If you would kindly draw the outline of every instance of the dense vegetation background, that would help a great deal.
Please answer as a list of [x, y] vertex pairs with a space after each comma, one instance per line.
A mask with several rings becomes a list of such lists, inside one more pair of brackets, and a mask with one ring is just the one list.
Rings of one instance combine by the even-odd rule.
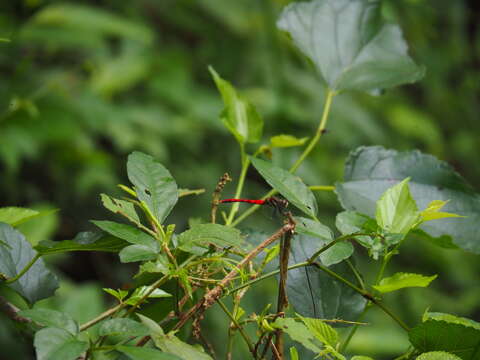
[[[204, 195], [181, 199], [170, 221], [186, 225], [187, 218], [208, 217], [211, 191], [225, 170], [235, 177], [239, 174], [238, 146], [217, 118], [223, 105], [207, 70], [209, 64], [234, 84], [256, 105], [266, 121], [265, 137], [287, 132], [300, 136], [312, 134], [323, 106], [324, 90], [312, 67], [275, 27], [276, 16], [287, 0], [162, 0], [140, 0], [132, 2], [97, 0], [77, 2], [30, 0], [13, 0], [0, 3], [0, 37], [11, 41], [0, 43], [0, 205], [61, 209], [55, 214], [30, 222], [21, 228], [30, 241], [72, 238], [78, 232], [93, 227], [87, 220], [107, 218], [98, 197], [102, 191], [116, 196], [116, 184], [126, 182], [125, 163], [127, 154], [137, 149], [155, 156], [169, 169], [181, 187], [207, 189]], [[475, 1], [423, 0], [383, 1], [384, 16], [401, 24], [413, 58], [427, 67], [426, 77], [415, 85], [398, 87], [376, 98], [362, 93], [337, 97], [326, 137], [298, 173], [308, 184], [329, 185], [342, 178], [344, 160], [349, 151], [360, 145], [379, 145], [400, 150], [418, 148], [449, 162], [479, 191], [480, 169], [477, 165], [480, 148], [479, 98], [480, 84], [480, 7]], [[479, 258], [459, 251], [436, 249], [423, 242], [409, 242], [396, 261], [403, 270], [441, 276], [427, 289], [411, 289], [390, 299], [407, 320], [415, 321], [430, 303], [432, 311], [443, 311], [480, 320]], [[58, 298], [45, 303], [71, 312], [82, 323], [99, 313], [109, 300], [100, 287], [120, 287], [130, 280], [135, 268], [119, 263], [115, 255], [76, 253], [49, 259], [63, 281]], [[352, 351], [386, 359], [406, 349], [407, 340], [394, 324], [372, 312], [368, 322], [385, 322], [374, 329], [363, 328], [352, 344]], [[31, 348], [19, 341], [12, 324], [0, 317], [0, 348], [27, 359]], [[329, 224], [340, 207], [332, 193], [318, 193], [321, 220]], [[253, 170], [248, 175], [247, 196], [261, 195], [267, 187]], [[277, 164], [289, 167], [298, 150], [283, 150], [272, 158]], [[221, 343], [226, 321], [221, 317], [221, 326], [212, 319], [209, 332]], [[256, 215], [245, 226], [270, 226]]]

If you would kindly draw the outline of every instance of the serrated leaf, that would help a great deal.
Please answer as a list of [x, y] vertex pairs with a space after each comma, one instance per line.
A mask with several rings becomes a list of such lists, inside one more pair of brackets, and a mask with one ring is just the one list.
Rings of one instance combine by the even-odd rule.
[[[334, 234], [329, 228], [318, 221], [316, 221], [301, 217], [296, 217], [297, 224], [295, 230], [300, 236], [295, 237], [295, 242], [303, 242], [305, 237], [312, 237], [316, 239], [318, 250], [334, 240]], [[340, 242], [320, 254], [319, 258], [324, 265], [329, 266], [338, 263], [352, 255], [354, 249], [351, 243], [346, 241]]]
[[335, 348], [338, 342], [339, 338], [337, 331], [323, 321], [318, 319], [303, 317], [300, 316], [300, 318], [307, 327], [312, 334], [320, 341], [324, 344], [329, 345], [334, 348]]
[[447, 352], [441, 351], [433, 351], [435, 352], [430, 352], [424, 353], [417, 357], [416, 360], [460, 360], [461, 358], [453, 354]]
[[419, 80], [424, 74], [424, 68], [416, 65], [408, 55], [406, 45], [399, 27], [392, 24], [383, 24], [380, 17], [380, 3], [376, 1], [362, 0], [317, 0], [309, 2], [298, 2], [288, 5], [283, 11], [277, 24], [280, 29], [288, 32], [292, 37], [297, 47], [311, 59], [331, 89], [335, 91], [353, 89], [368, 91], [380, 88], [386, 88]]
[[409, 273], [403, 273], [399, 272], [390, 277], [384, 278], [380, 281], [379, 285], [373, 285], [372, 287], [381, 293], [385, 293], [395, 291], [403, 288], [410, 287], [427, 287], [438, 275], [428, 276], [424, 276], [419, 274]]
[[[355, 291], [343, 284], [337, 281], [322, 271], [312, 266], [289, 270], [287, 281], [287, 292], [289, 300], [296, 312], [305, 317], [327, 319], [341, 319], [355, 321], [362, 311], [365, 304], [365, 299]], [[307, 237], [300, 242], [295, 238], [292, 242], [291, 253], [289, 261], [289, 265], [304, 262], [318, 250], [318, 239], [311, 237]], [[350, 268], [344, 262], [328, 267], [333, 271], [352, 282], [356, 284], [356, 280]]]
[[171, 354], [165, 353], [159, 350], [152, 348], [141, 347], [131, 346], [118, 346], [114, 349], [126, 355], [133, 360], [182, 360], [178, 356]]
[[297, 138], [291, 135], [281, 134], [283, 135], [280, 135], [274, 136], [270, 138], [270, 143], [272, 147], [284, 148], [285, 147], [292, 147], [301, 146], [305, 144], [308, 139], [308, 137], [301, 138]]
[[480, 195], [475, 193], [462, 177], [447, 164], [430, 155], [423, 154], [419, 151], [399, 152], [376, 147], [361, 147], [351, 153], [346, 163], [344, 182], [336, 185], [336, 191], [342, 205], [347, 210], [359, 211], [369, 216], [375, 214], [375, 204], [385, 190], [407, 177], [411, 178], [409, 185], [411, 193], [417, 204], [418, 208], [426, 208], [432, 200], [450, 200], [445, 207], [446, 211], [466, 216], [462, 218], [441, 219], [443, 221], [422, 223], [419, 227], [433, 237], [448, 236], [452, 238], [453, 243], [464, 250], [480, 254], [480, 234], [477, 227], [480, 222]]
[[128, 201], [117, 199], [109, 196], [105, 194], [101, 194], [101, 199], [104, 207], [113, 212], [121, 215], [125, 217], [134, 223], [138, 225], [140, 224], [140, 220], [136, 211], [134, 204]]
[[421, 221], [421, 217], [414, 199], [411, 195], [408, 185], [409, 177], [385, 191], [377, 202], [376, 213], [376, 222], [386, 233], [401, 234], [405, 235]]
[[150, 335], [156, 346], [163, 351], [177, 356], [184, 360], [212, 360], [212, 358], [201, 349], [186, 343], [177, 338], [172, 332], [165, 334], [162, 328], [152, 320], [142, 315], [138, 314], [143, 324], [147, 326], [150, 330]]
[[317, 213], [317, 205], [315, 197], [312, 192], [303, 182], [300, 178], [279, 167], [276, 166], [269, 162], [253, 157], [251, 159], [253, 165], [271, 187], [276, 190], [292, 204], [309, 216], [315, 218]]
[[75, 360], [84, 352], [88, 349], [88, 343], [79, 340], [67, 331], [59, 328], [50, 327], [42, 329], [35, 333], [34, 344], [37, 356], [37, 360]]
[[98, 332], [99, 336], [117, 335], [140, 336], [144, 336], [149, 333], [149, 329], [143, 324], [131, 319], [127, 318], [115, 318], [111, 319], [108, 319], [102, 322], [99, 327]]
[[135, 187], [138, 199], [144, 202], [160, 225], [165, 219], [172, 210], [178, 199], [178, 189], [175, 181], [168, 170], [151, 156], [138, 152], [134, 152], [128, 156], [127, 167], [128, 178]]
[[437, 351], [444, 351], [455, 355], [465, 360], [477, 359], [480, 355], [480, 323], [474, 321], [470, 319], [458, 317], [449, 314], [435, 313], [427, 313], [424, 317], [423, 322], [410, 330], [409, 335], [410, 342], [414, 345], [416, 349], [422, 352]]
[[277, 318], [271, 325], [276, 328], [282, 330], [289, 335], [291, 339], [302, 344], [306, 348], [316, 353], [321, 352], [321, 348], [314, 342], [315, 338], [308, 328], [303, 323], [296, 321], [292, 318]]
[[241, 96], [230, 83], [219, 76], [212, 67], [208, 68], [222, 97], [225, 107], [221, 116], [223, 122], [241, 145], [247, 142], [254, 143], [260, 141], [263, 129], [263, 120], [257, 112], [254, 106]]
[[[13, 278], [22, 271], [25, 267], [37, 254], [30, 244], [21, 233], [9, 225], [4, 223], [0, 223], [0, 272], [9, 278]], [[41, 299], [52, 296], [58, 287], [58, 282], [56, 276], [47, 269], [43, 260], [40, 258], [33, 264], [27, 272], [16, 281], [8, 284], [8, 286], [17, 291], [30, 302], [33, 303]]]
[[35, 248], [41, 255], [77, 251], [94, 251], [113, 252], [117, 252], [124, 248], [128, 243], [118, 238], [99, 232], [81, 232], [72, 240], [54, 241], [46, 240], [39, 243]]
[[69, 315], [63, 312], [58, 311], [49, 309], [41, 308], [34, 308], [20, 311], [18, 315], [28, 318], [37, 323], [43, 326], [50, 327], [54, 327], [66, 330], [73, 335], [77, 334], [79, 329], [77, 324], [75, 320]]
[[159, 251], [158, 243], [153, 237], [141, 230], [130, 225], [118, 223], [110, 221], [92, 221], [91, 222], [104, 231], [110, 234], [126, 241], [132, 244], [139, 245], [143, 246], [149, 249], [155, 253]]
[[218, 224], [197, 224], [190, 229], [180, 234], [177, 239], [178, 243], [178, 247], [182, 250], [193, 254], [200, 255], [206, 252], [210, 244], [220, 247], [225, 247], [232, 246], [236, 248], [241, 248], [244, 241], [239, 230], [231, 227]]

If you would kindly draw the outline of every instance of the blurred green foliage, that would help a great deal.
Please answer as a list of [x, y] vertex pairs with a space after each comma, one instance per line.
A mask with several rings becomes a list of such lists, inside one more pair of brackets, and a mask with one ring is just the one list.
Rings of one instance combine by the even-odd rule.
[[[125, 156], [133, 150], [145, 151], [160, 160], [171, 172], [181, 187], [208, 189], [206, 195], [182, 200], [176, 208], [171, 222], [186, 222], [187, 217], [208, 217], [211, 191], [220, 175], [227, 171], [237, 178], [240, 164], [236, 142], [225, 130], [218, 117], [223, 105], [206, 68], [211, 64], [221, 76], [239, 88], [265, 119], [264, 141], [273, 135], [289, 133], [298, 137], [311, 136], [322, 110], [324, 89], [312, 67], [275, 27], [276, 16], [288, 0], [161, 0], [140, 0], [133, 2], [106, 0], [71, 2], [51, 0], [15, 0], [0, 3], [0, 38], [11, 40], [0, 42], [0, 204], [62, 209], [38, 222], [43, 228], [31, 223], [20, 229], [34, 242], [47, 238], [67, 239], [86, 228], [88, 219], [106, 217], [99, 199], [99, 192], [112, 193], [116, 184], [125, 180]], [[341, 95], [335, 99], [327, 135], [298, 173], [310, 185], [330, 185], [342, 176], [344, 160], [349, 151], [359, 145], [382, 145], [400, 150], [418, 148], [449, 162], [472, 184], [480, 183], [480, 167], [476, 166], [480, 150], [479, 133], [480, 49], [479, 4], [466, 0], [383, 0], [384, 15], [400, 24], [415, 60], [427, 68], [426, 77], [419, 83], [390, 90], [381, 96], [358, 94]], [[397, 260], [414, 272], [439, 273], [439, 279], [419, 296], [419, 290], [408, 290], [400, 297], [392, 298], [403, 316], [413, 322], [428, 304], [435, 304], [435, 311], [453, 312], [479, 320], [478, 263], [475, 258], [455, 251], [440, 250], [423, 243], [411, 243]], [[83, 258], [75, 256], [76, 260], [60, 266], [61, 270], [77, 281], [95, 278], [104, 286], [116, 287], [131, 274], [123, 264], [115, 274], [105, 273], [113, 259], [107, 256]], [[372, 314], [370, 321], [382, 321], [389, 336], [380, 348], [373, 340], [380, 336], [369, 329], [361, 330], [352, 344], [352, 350], [379, 358], [403, 350], [398, 347], [406, 341], [389, 322]], [[318, 193], [320, 218], [331, 224], [339, 205], [331, 193]], [[0, 343], [27, 357], [28, 350], [19, 347], [7, 324], [0, 320]], [[278, 165], [290, 168], [300, 149], [274, 149], [273, 160]], [[266, 186], [252, 170], [249, 174], [246, 196], [262, 194]], [[78, 298], [68, 294], [71, 284], [60, 288], [66, 299], [61, 305], [78, 311]], [[84, 287], [74, 291], [86, 299], [92, 288]], [[267, 286], [259, 290], [258, 296], [269, 296]], [[245, 299], [254, 309], [255, 299], [251, 295]], [[95, 264], [93, 269], [84, 268], [84, 261]], [[212, 332], [218, 331], [213, 323], [205, 326]], [[99, 311], [88, 309], [91, 318]], [[53, 261], [62, 264], [62, 257]]]

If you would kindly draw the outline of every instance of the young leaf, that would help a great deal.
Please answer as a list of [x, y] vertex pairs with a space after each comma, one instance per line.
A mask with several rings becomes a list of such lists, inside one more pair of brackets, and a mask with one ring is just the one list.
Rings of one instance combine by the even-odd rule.
[[[290, 270], [287, 280], [287, 292], [289, 300], [295, 311], [303, 316], [312, 318], [333, 319], [341, 319], [355, 321], [362, 311], [365, 304], [365, 299], [355, 291], [343, 284], [337, 281], [327, 274], [315, 267], [309, 266]], [[296, 239], [292, 242], [291, 254], [289, 264], [291, 265], [305, 261], [319, 249], [318, 242], [318, 238], [310, 237], [306, 237], [300, 240]], [[356, 280], [350, 268], [344, 263], [340, 263], [328, 267], [333, 271], [352, 282], [356, 284]]]
[[138, 314], [143, 324], [147, 326], [150, 330], [150, 335], [156, 346], [164, 352], [176, 355], [184, 360], [211, 360], [213, 359], [200, 348], [186, 343], [177, 338], [172, 332], [165, 334], [160, 326], [152, 320], [142, 315]]
[[292, 204], [309, 216], [313, 218], [316, 217], [317, 211], [317, 205], [315, 197], [309, 188], [304, 184], [300, 178], [279, 167], [275, 166], [269, 162], [253, 157], [251, 159], [253, 165], [266, 181]]
[[389, 189], [383, 194], [377, 202], [376, 216], [376, 220], [380, 228], [389, 233], [405, 235], [421, 221], [421, 217], [414, 199], [411, 195], [408, 185], [409, 178], [407, 178]]
[[[4, 223], [0, 223], [0, 272], [9, 278], [13, 278], [23, 270], [37, 254], [36, 252], [22, 234], [9, 225]], [[40, 258], [31, 266], [27, 272], [14, 282], [7, 285], [18, 292], [30, 302], [33, 303], [41, 299], [52, 296], [54, 292], [58, 287], [57, 277], [46, 268], [44, 261]]]
[[42, 329], [35, 333], [34, 344], [36, 350], [37, 360], [76, 360], [82, 353], [86, 351], [88, 347], [88, 343], [79, 340], [67, 331], [59, 328], [50, 327]]
[[120, 302], [128, 295], [128, 291], [120, 289], [117, 290], [109, 288], [103, 288], [104, 291], [113, 296]]
[[109, 196], [105, 194], [101, 194], [101, 199], [104, 207], [113, 212], [121, 215], [125, 217], [129, 220], [137, 225], [140, 225], [140, 220], [136, 211], [134, 204], [128, 201], [117, 199]]
[[0, 222], [6, 223], [12, 226], [15, 226], [21, 223], [26, 221], [31, 218], [38, 216], [39, 212], [38, 211], [26, 208], [14, 207], [4, 207], [0, 209]]
[[379, 285], [373, 286], [376, 290], [382, 293], [385, 293], [408, 287], [427, 287], [438, 275], [428, 276], [424, 276], [419, 274], [409, 273], [397, 273], [390, 277], [384, 278], [380, 281]]
[[409, 189], [419, 208], [425, 208], [434, 200], [451, 200], [445, 207], [447, 211], [461, 215], [466, 217], [445, 219], [437, 222], [429, 222], [421, 224], [420, 228], [434, 238], [442, 236], [449, 236], [454, 244], [467, 251], [480, 254], [480, 234], [477, 230], [480, 222], [480, 195], [475, 193], [462, 177], [447, 164], [430, 155], [423, 154], [418, 151], [399, 152], [376, 147], [361, 147], [351, 153], [346, 163], [344, 182], [336, 185], [336, 191], [342, 205], [347, 210], [359, 211], [371, 217], [375, 212], [375, 204], [383, 192], [397, 182], [410, 176]]
[[451, 217], [463, 217], [461, 216], [456, 214], [445, 212], [440, 212], [440, 210], [449, 202], [447, 201], [435, 200], [431, 202], [430, 203], [426, 209], [421, 212], [422, 221], [424, 222], [439, 219]]
[[182, 360], [181, 358], [175, 355], [162, 352], [162, 351], [152, 348], [141, 347], [131, 346], [118, 346], [114, 349], [126, 355], [133, 360]]
[[323, 321], [318, 319], [309, 318], [300, 316], [300, 318], [314, 336], [325, 345], [329, 345], [334, 348], [335, 348], [338, 342], [339, 338], [337, 331]]
[[[133, 294], [124, 302], [130, 305], [134, 305], [141, 299], [151, 290], [151, 286], [142, 286], [138, 288], [133, 292]], [[148, 298], [162, 298], [171, 297], [172, 295], [168, 293], [161, 289], [158, 289], [158, 288], [149, 294]]]
[[289, 352], [290, 350], [290, 356], [291, 360], [299, 360], [299, 357], [298, 352], [295, 347], [291, 346], [293, 347], [290, 347]]
[[20, 311], [19, 315], [23, 317], [28, 318], [39, 324], [43, 326], [60, 328], [61, 329], [67, 330], [70, 334], [75, 335], [77, 334], [79, 329], [77, 324], [75, 320], [69, 315], [65, 313], [58, 311], [49, 309], [41, 308], [34, 308]]
[[128, 318], [113, 318], [104, 321], [99, 325], [98, 333], [100, 336], [117, 335], [139, 336], [144, 336], [149, 333], [149, 329], [143, 324]]
[[[296, 232], [301, 236], [295, 239], [296, 242], [303, 242], [305, 237], [312, 237], [316, 239], [318, 249], [317, 250], [326, 245], [334, 240], [333, 232], [326, 226], [317, 221], [316, 221], [301, 217], [296, 217], [295, 220], [297, 221]], [[336, 244], [319, 255], [319, 257], [323, 265], [329, 266], [338, 263], [352, 255], [353, 251], [353, 247], [351, 243], [344, 241]]]
[[182, 250], [193, 254], [200, 255], [204, 253], [208, 250], [208, 246], [211, 244], [221, 247], [225, 247], [232, 246], [237, 248], [241, 248], [244, 241], [239, 230], [234, 228], [218, 224], [197, 224], [190, 229], [180, 234], [177, 239], [178, 243], [178, 247]]
[[237, 141], [241, 144], [248, 142], [253, 143], [260, 141], [263, 129], [263, 120], [257, 112], [254, 106], [241, 96], [237, 92], [231, 84], [219, 76], [212, 67], [208, 68], [222, 97], [225, 107], [222, 113], [221, 117], [224, 124], [235, 137]]
[[128, 156], [127, 167], [128, 178], [135, 187], [138, 199], [145, 203], [159, 224], [162, 224], [178, 200], [178, 189], [175, 181], [168, 170], [151, 156], [138, 152], [133, 152]]
[[289, 335], [291, 339], [302, 344], [306, 348], [316, 353], [321, 352], [321, 348], [314, 342], [315, 337], [305, 325], [300, 322], [295, 321], [293, 318], [277, 318], [271, 325], [276, 328], [282, 330]]
[[351, 89], [368, 91], [380, 88], [386, 88], [406, 83], [413, 83], [424, 76], [424, 68], [416, 65], [408, 55], [407, 46], [403, 38], [399, 27], [392, 24], [383, 24], [380, 18], [380, 3], [376, 1], [362, 0], [316, 0], [309, 2], [300, 2], [292, 3], [284, 9], [277, 24], [280, 29], [289, 32], [298, 48], [311, 59], [327, 83], [330, 89], [336, 91]]
[[73, 240], [55, 241], [46, 240], [39, 243], [35, 248], [41, 255], [60, 253], [74, 251], [94, 251], [117, 252], [124, 248], [128, 243], [118, 238], [99, 232], [82, 232], [77, 234]]
[[410, 330], [409, 336], [410, 341], [415, 348], [421, 352], [436, 351], [444, 351], [454, 354], [462, 359], [467, 360], [478, 358], [480, 349], [479, 345], [480, 333], [480, 323], [474, 321], [466, 318], [457, 317], [449, 314], [435, 313], [426, 313], [424, 317], [423, 322]]
[[434, 352], [430, 352], [424, 353], [417, 357], [416, 360], [461, 360], [461, 358], [453, 354], [447, 352], [441, 351], [432, 351]]
[[301, 146], [305, 144], [308, 139], [308, 137], [301, 138], [297, 138], [291, 135], [281, 134], [283, 135], [280, 135], [274, 136], [270, 138], [271, 147], [279, 147], [277, 148], [292, 147]]

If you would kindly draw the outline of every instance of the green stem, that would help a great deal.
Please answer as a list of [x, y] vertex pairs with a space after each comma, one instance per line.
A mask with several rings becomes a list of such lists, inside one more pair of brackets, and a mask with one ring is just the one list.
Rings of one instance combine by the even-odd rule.
[[[244, 182], [250, 162], [249, 158], [245, 155], [244, 148], [245, 147], [241, 146], [241, 155], [242, 167], [234, 198], [239, 198], [241, 195], [243, 189], [244, 183]], [[234, 203], [231, 208], [229, 215], [225, 224], [226, 226], [231, 225], [235, 215], [237, 212], [239, 208], [239, 203]]]
[[410, 328], [395, 314], [382, 303], [379, 301], [374, 301], [373, 303], [379, 307], [395, 321], [406, 331], [409, 332], [410, 330]]
[[[347, 337], [340, 347], [338, 352], [343, 353], [346, 349], [349, 343], [355, 334], [359, 326], [359, 324], [355, 324], [350, 331]], [[369, 304], [371, 303], [367, 302], [361, 314], [358, 316], [357, 321], [359, 321], [359, 322], [364, 318], [370, 307]]]
[[298, 168], [310, 153], [316, 145], [321, 137], [326, 127], [327, 122], [330, 111], [333, 98], [335, 96], [335, 92], [329, 89], [327, 91], [325, 103], [322, 115], [319, 126], [314, 136], [304, 151], [294, 164], [289, 171], [294, 174]]
[[41, 256], [41, 254], [37, 253], [23, 269], [15, 276], [6, 280], [6, 283], [9, 284], [14, 282], [21, 278], [35, 263]]
[[243, 328], [237, 321], [233, 315], [228, 309], [223, 302], [219, 299], [217, 299], [217, 302], [230, 319], [232, 323], [234, 323], [236, 327], [239, 331], [241, 335], [244, 339], [248, 347], [250, 352], [253, 354], [254, 350], [254, 347], [249, 337], [246, 333]]
[[95, 318], [91, 320], [80, 326], [80, 332], [81, 332], [96, 324], [106, 318], [110, 316], [127, 306], [127, 304], [123, 303], [121, 303], [111, 308], [101, 314]]
[[350, 260], [351, 259], [346, 259], [345, 261], [352, 271], [362, 289], [364, 289], [365, 291], [366, 287], [365, 284], [360, 274]]
[[335, 186], [328, 186], [317, 185], [313, 186], [309, 186], [309, 189], [313, 191], [333, 191], [335, 190]]

